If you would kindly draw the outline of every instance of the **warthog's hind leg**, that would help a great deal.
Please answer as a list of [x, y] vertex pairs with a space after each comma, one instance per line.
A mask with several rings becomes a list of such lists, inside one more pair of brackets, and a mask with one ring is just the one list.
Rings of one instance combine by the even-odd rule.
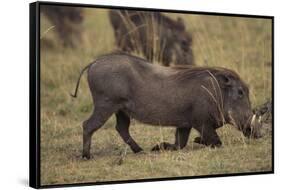
[[118, 111], [116, 114], [116, 121], [117, 121], [116, 125], [116, 129], [124, 141], [124, 142], [128, 144], [134, 153], [137, 153], [143, 150], [134, 140], [131, 136], [129, 132], [130, 118], [123, 112], [122, 111]]
[[90, 159], [90, 158], [91, 138], [94, 132], [98, 130], [99, 128], [103, 126], [103, 125], [115, 111], [114, 107], [110, 105], [105, 105], [105, 104], [101, 106], [97, 105], [96, 105], [93, 113], [88, 120], [84, 121], [83, 124], [83, 151], [82, 156], [83, 158]]

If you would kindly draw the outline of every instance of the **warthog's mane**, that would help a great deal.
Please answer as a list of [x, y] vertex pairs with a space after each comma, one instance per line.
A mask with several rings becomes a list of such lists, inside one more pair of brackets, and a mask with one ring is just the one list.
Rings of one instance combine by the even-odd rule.
[[180, 66], [174, 66], [170, 68], [177, 72], [172, 76], [176, 79], [181, 80], [189, 79], [200, 78], [210, 76], [212, 75], [216, 77], [221, 76], [226, 76], [231, 78], [232, 79], [237, 80], [242, 82], [241, 78], [240, 77], [237, 73], [232, 70], [226, 68], [220, 67], [206, 67], [188, 66], [182, 66], [178, 65]]
[[171, 76], [170, 76], [172, 80], [177, 80], [181, 82], [185, 82], [192, 79], [198, 79], [198, 80], [209, 77], [209, 78], [217, 80], [220, 84], [220, 82], [219, 78], [224, 76], [229, 79], [238, 82], [244, 90], [248, 93], [249, 93], [249, 87], [240, 77], [235, 71], [226, 68], [220, 67], [207, 67], [187, 66], [174, 66], [170, 68], [176, 72]]

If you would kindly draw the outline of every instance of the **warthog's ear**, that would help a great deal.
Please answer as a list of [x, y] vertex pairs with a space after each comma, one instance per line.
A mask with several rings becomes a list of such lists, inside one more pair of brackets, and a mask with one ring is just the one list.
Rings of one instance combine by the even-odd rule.
[[224, 74], [221, 74], [217, 76], [217, 78], [220, 84], [224, 86], [222, 87], [228, 87], [232, 85], [233, 84], [232, 79], [232, 78]]

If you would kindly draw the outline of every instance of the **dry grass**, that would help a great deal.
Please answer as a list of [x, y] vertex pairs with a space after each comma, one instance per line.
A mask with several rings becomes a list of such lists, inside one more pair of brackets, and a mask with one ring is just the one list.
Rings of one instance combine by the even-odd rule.
[[[107, 181], [164, 177], [185, 176], [260, 171], [271, 171], [271, 134], [267, 132], [261, 140], [251, 140], [244, 138], [242, 134], [231, 126], [226, 126], [218, 130], [223, 143], [223, 148], [211, 149], [191, 142], [198, 134], [193, 130], [187, 147], [180, 151], [153, 153], [149, 151], [155, 144], [164, 141], [174, 142], [174, 129], [153, 127], [133, 121], [131, 128], [132, 137], [145, 149], [146, 154], [133, 154], [115, 131], [115, 120], [113, 116], [93, 137], [93, 145], [91, 151], [96, 159], [88, 161], [81, 160], [82, 138], [81, 123], [89, 116], [93, 108], [91, 97], [85, 78], [82, 79], [77, 99], [72, 99], [69, 94], [73, 91], [80, 70], [99, 55], [110, 52], [115, 48], [113, 34], [106, 11], [99, 11], [92, 9], [87, 9], [84, 25], [83, 43], [73, 49], [63, 48], [55, 34], [55, 27], [44, 34], [52, 25], [42, 16], [41, 34], [44, 38], [55, 42], [55, 50], [46, 49], [42, 40], [41, 59], [41, 180], [43, 185], [85, 182]], [[186, 23], [188, 29], [193, 35], [195, 61], [197, 65], [222, 66], [236, 70], [250, 86], [252, 105], [259, 105], [271, 96], [271, 21], [262, 19], [236, 18], [211, 16], [185, 15], [170, 14], [171, 17], [182, 16]]]

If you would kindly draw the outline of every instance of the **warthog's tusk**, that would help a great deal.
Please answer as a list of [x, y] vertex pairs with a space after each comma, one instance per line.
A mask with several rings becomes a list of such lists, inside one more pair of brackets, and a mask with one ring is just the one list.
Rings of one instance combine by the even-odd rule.
[[253, 124], [256, 119], [256, 114], [254, 114], [251, 120], [251, 124], [250, 125], [252, 129], [253, 125]]
[[260, 115], [258, 121], [260, 123], [261, 123], [261, 119], [262, 119]]

